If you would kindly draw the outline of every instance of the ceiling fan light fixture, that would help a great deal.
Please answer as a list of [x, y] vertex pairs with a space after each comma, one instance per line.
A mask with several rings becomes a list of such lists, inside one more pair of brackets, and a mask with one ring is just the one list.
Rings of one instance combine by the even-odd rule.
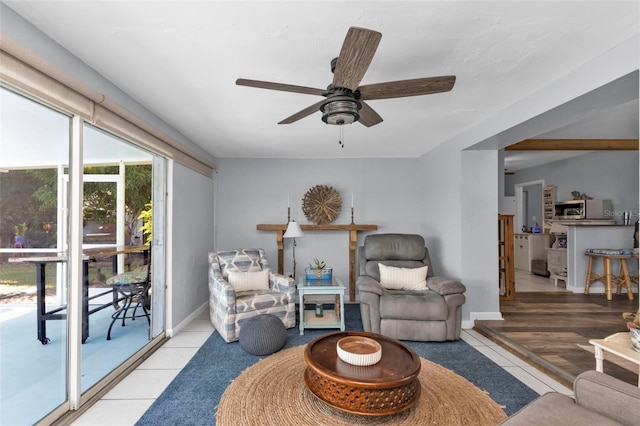
[[359, 86], [372, 61], [382, 36], [381, 32], [359, 27], [350, 27], [344, 40], [339, 56], [331, 61], [331, 70], [334, 75], [332, 81], [325, 90], [309, 87], [265, 81], [242, 79], [235, 80], [237, 85], [266, 89], [322, 96], [327, 99], [315, 103], [282, 120], [277, 124], [291, 124], [320, 110], [324, 123], [340, 126], [358, 121], [368, 128], [384, 121], [365, 101], [380, 99], [400, 98], [446, 92], [452, 89], [456, 79], [455, 75], [420, 78], [371, 84]]
[[356, 100], [351, 98], [343, 99], [337, 99], [330, 99], [320, 107], [323, 114], [322, 119], [326, 124], [339, 125], [350, 124], [360, 119], [359, 112], [358, 112], [362, 105]]

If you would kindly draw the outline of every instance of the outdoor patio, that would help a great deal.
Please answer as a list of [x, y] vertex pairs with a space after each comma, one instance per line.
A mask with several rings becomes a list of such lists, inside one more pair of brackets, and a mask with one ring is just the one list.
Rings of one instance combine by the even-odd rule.
[[[66, 399], [66, 392], [67, 336], [67, 320], [50, 320], [46, 322], [47, 337], [51, 340], [44, 346], [37, 338], [37, 319], [35, 303], [0, 304], [0, 350], [2, 385], [0, 389], [0, 399], [4, 408], [0, 414], [0, 424], [32, 424], [34, 418], [42, 418]], [[111, 340], [106, 340], [107, 332], [114, 312], [114, 308], [108, 307], [89, 316], [89, 336], [86, 343], [82, 345], [81, 378], [81, 391], [84, 392], [138, 350], [149, 341], [149, 325], [145, 317], [127, 321], [123, 328], [120, 321], [115, 322], [111, 335]], [[109, 302], [111, 298], [110, 294], [91, 300], [90, 309]], [[90, 295], [108, 290], [104, 288], [90, 288]], [[49, 303], [46, 309], [53, 309], [59, 305]]]

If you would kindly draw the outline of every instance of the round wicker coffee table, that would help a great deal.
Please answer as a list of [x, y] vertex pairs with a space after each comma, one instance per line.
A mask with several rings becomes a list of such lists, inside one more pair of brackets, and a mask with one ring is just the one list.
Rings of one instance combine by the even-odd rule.
[[[420, 384], [418, 378], [421, 366], [420, 358], [411, 348], [397, 340], [374, 333], [360, 332], [338, 332], [320, 336], [308, 344], [304, 353], [304, 358], [307, 365], [304, 375], [305, 384], [314, 395], [331, 406], [349, 413], [371, 416], [380, 416], [398, 413], [408, 409], [417, 401], [420, 395]], [[364, 336], [374, 339], [382, 345], [382, 358], [378, 363], [370, 366], [354, 366], [343, 361], [338, 357], [336, 347], [337, 341], [346, 336]]]

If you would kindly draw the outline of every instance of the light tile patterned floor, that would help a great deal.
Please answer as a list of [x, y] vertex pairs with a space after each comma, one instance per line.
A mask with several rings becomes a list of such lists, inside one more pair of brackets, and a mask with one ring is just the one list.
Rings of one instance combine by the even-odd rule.
[[[208, 318], [208, 312], [205, 312], [174, 337], [167, 342], [133, 372], [74, 422], [73, 426], [102, 426], [107, 418], [110, 426], [125, 426], [134, 425], [212, 333], [213, 328]], [[540, 394], [556, 391], [572, 396], [572, 391], [478, 333], [472, 330], [463, 330], [461, 334], [462, 339], [535, 391]]]
[[562, 292], [566, 291], [566, 282], [558, 279], [558, 286], [555, 286], [552, 279], [540, 276], [523, 271], [515, 270], [515, 284], [516, 294], [519, 292]]
[[101, 426], [105, 424], [105, 419], [109, 419], [109, 426], [123, 426], [134, 425], [181, 370], [210, 336], [213, 331], [213, 327], [208, 317], [208, 311], [205, 311], [175, 336], [168, 341], [145, 361], [134, 371], [77, 419], [73, 424], [79, 426], [84, 425]]

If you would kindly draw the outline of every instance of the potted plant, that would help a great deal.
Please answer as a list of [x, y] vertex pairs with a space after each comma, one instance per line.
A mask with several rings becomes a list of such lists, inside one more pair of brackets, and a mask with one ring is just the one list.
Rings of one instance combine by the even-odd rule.
[[152, 227], [153, 223], [152, 218], [153, 209], [152, 206], [152, 202], [145, 204], [145, 210], [141, 211], [137, 218], [138, 219], [143, 221], [142, 226], [138, 229], [143, 233], [144, 239], [144, 244], [151, 245], [152, 241]]
[[627, 321], [626, 325], [630, 332], [630, 338], [633, 349], [640, 352], [640, 309], [637, 313], [628, 312], [624, 312], [621, 316]]
[[307, 280], [332, 280], [332, 267], [327, 267], [325, 262], [318, 259], [314, 257], [314, 262], [309, 264], [309, 267], [305, 268], [305, 274]]
[[15, 237], [14, 240], [15, 244], [19, 244], [21, 247], [25, 247], [26, 243], [26, 232], [28, 228], [25, 222], [22, 223], [14, 226]]

